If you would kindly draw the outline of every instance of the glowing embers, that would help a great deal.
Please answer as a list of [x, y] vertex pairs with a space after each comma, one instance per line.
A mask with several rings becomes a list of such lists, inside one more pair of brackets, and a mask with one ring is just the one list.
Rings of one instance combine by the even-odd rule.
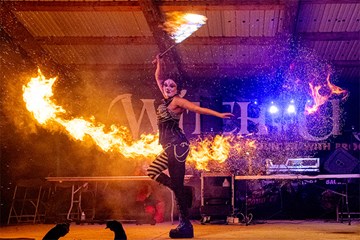
[[181, 42], [188, 37], [206, 23], [207, 18], [204, 16], [196, 14], [188, 13], [176, 12], [172, 12], [170, 13], [166, 13], [166, 21], [164, 24], [164, 29], [176, 43], [180, 43]]

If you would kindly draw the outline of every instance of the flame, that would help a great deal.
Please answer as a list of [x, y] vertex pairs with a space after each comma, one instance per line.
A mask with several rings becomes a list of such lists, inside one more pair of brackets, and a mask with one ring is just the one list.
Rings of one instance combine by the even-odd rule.
[[[23, 86], [23, 98], [26, 104], [26, 108], [31, 112], [36, 120], [44, 127], [51, 128], [56, 124], [63, 128], [73, 139], [81, 141], [86, 141], [90, 138], [103, 152], [113, 152], [122, 154], [125, 158], [154, 158], [158, 153], [162, 151], [162, 147], [158, 143], [158, 134], [141, 135], [139, 140], [136, 141], [132, 140], [131, 135], [126, 127], [119, 127], [112, 124], [108, 129], [103, 123], [98, 123], [94, 116], [87, 120], [82, 117], [69, 119], [63, 117], [66, 112], [62, 107], [55, 104], [50, 98], [53, 96], [52, 87], [57, 78], [45, 79], [39, 68], [37, 77], [31, 79], [29, 83]], [[256, 146], [255, 140], [249, 140], [239, 136], [225, 136], [218, 135], [203, 139], [199, 139], [190, 145], [191, 150], [187, 159], [188, 163], [193, 164], [198, 170], [209, 170], [209, 166], [212, 162], [216, 162], [218, 167], [226, 161], [232, 153], [238, 155], [251, 155]]]
[[176, 43], [180, 43], [181, 42], [188, 37], [206, 23], [207, 18], [205, 16], [196, 14], [188, 13], [176, 12], [172, 12], [170, 13], [166, 13], [166, 21], [164, 24], [164, 29]]
[[50, 99], [53, 95], [52, 90], [52, 86], [57, 78], [53, 78], [47, 79], [42, 75], [40, 69], [38, 69], [38, 78], [32, 78], [30, 82], [25, 86], [23, 86], [23, 98], [26, 103], [27, 109], [34, 114], [34, 116], [40, 124], [43, 124], [50, 119], [55, 119], [58, 113], [64, 113], [65, 110], [53, 103]]
[[162, 149], [158, 142], [158, 135], [149, 134], [147, 135], [141, 135], [139, 140], [135, 141], [131, 141], [129, 131], [124, 127], [118, 127], [114, 125], [110, 125], [110, 130], [107, 131], [105, 125], [101, 123], [97, 123], [94, 117], [91, 117], [90, 120], [86, 120], [82, 117], [69, 120], [61, 117], [61, 115], [67, 112], [62, 107], [55, 104], [50, 98], [53, 96], [52, 87], [57, 78], [46, 79], [38, 68], [38, 76], [35, 78], [31, 78], [30, 82], [27, 85], [23, 86], [23, 98], [26, 104], [26, 108], [31, 112], [36, 120], [42, 125], [46, 127], [53, 127], [53, 123], [56, 123], [63, 127], [70, 136], [77, 140], [84, 141], [89, 137], [91, 138], [96, 145], [106, 152], [117, 152], [128, 158], [141, 157], [152, 157], [159, 153]]
[[344, 90], [337, 86], [332, 84], [330, 81], [330, 76], [329, 74], [326, 80], [327, 80], [327, 85], [329, 89], [330, 89], [332, 94], [334, 94], [338, 95], [342, 94], [344, 95], [343, 99], [344, 99], [348, 96], [348, 92], [345, 90]]
[[219, 164], [223, 164], [231, 155], [238, 158], [244, 156], [252, 156], [256, 147], [256, 140], [249, 140], [241, 136], [237, 136], [229, 135], [227, 136], [217, 135], [214, 137], [207, 137], [204, 139], [198, 139], [196, 143], [191, 143], [191, 150], [187, 160], [190, 164], [194, 164], [196, 169], [210, 171], [210, 165], [215, 164], [217, 168], [219, 167]]
[[[311, 94], [313, 101], [314, 102], [312, 106], [306, 105], [305, 108], [305, 114], [311, 114], [317, 111], [319, 107], [325, 103], [332, 95], [339, 95], [343, 94], [344, 95], [343, 99], [347, 97], [347, 91], [342, 89], [338, 86], [334, 85], [330, 82], [330, 74], [328, 74], [326, 80], [326, 85], [314, 85], [311, 83], [309, 83]], [[323, 88], [323, 87], [327, 87], [330, 93], [322, 95], [320, 92]]]
[[188, 163], [194, 163], [197, 169], [209, 170], [208, 165], [210, 161], [217, 161], [218, 163], [222, 163], [228, 158], [231, 146], [227, 137], [216, 135], [213, 139], [209, 137], [205, 139], [200, 141], [195, 144], [190, 145], [190, 153], [187, 159]]

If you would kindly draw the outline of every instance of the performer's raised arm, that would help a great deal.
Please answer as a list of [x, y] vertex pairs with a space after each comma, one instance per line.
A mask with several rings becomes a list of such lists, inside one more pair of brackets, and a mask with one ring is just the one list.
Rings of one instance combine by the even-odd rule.
[[156, 57], [155, 62], [156, 60], [156, 65], [155, 78], [158, 86], [163, 96], [165, 97], [165, 95], [163, 91], [163, 81], [164, 83], [163, 74], [163, 61], [160, 57], [160, 55], [159, 53]]

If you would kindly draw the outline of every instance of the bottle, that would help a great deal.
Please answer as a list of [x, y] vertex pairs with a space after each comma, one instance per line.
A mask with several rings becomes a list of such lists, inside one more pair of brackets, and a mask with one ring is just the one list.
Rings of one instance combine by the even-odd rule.
[[85, 221], [86, 220], [86, 216], [84, 212], [85, 211], [82, 211], [81, 216], [81, 221]]

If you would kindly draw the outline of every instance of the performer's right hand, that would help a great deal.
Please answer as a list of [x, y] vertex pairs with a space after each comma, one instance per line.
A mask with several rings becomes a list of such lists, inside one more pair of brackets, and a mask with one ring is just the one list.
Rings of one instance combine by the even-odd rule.
[[156, 57], [152, 62], [154, 64], [158, 63], [160, 61], [161, 57], [160, 55], [162, 54], [157, 54]]

